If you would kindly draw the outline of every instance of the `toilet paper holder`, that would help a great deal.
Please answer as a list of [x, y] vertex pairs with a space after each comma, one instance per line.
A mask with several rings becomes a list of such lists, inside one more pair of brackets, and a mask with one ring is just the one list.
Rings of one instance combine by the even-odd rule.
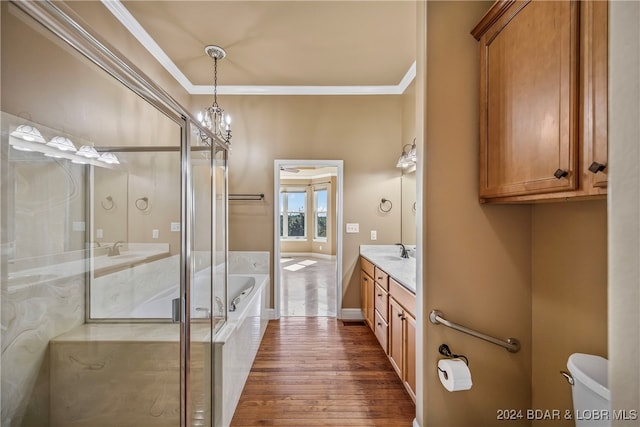
[[440, 354], [446, 357], [451, 358], [458, 358], [464, 360], [464, 361], [468, 367], [469, 366], [469, 362], [468, 358], [464, 355], [454, 354], [450, 349], [448, 345], [443, 343], [439, 346], [438, 351]]

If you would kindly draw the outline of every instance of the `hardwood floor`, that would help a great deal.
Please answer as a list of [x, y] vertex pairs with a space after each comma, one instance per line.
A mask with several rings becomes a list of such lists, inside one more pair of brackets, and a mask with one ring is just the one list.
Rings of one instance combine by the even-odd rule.
[[355, 426], [377, 426], [410, 427], [415, 416], [415, 407], [371, 330], [365, 325], [344, 325], [342, 321], [331, 318], [320, 318], [290, 317], [270, 322], [250, 373], [232, 421], [232, 426], [334, 426], [338, 427]]

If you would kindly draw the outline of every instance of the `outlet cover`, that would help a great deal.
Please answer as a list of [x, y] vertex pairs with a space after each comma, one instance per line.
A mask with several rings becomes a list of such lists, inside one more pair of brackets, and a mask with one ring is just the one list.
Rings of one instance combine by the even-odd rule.
[[170, 230], [173, 232], [179, 232], [180, 230], [180, 223], [178, 222], [171, 222], [170, 226]]
[[359, 233], [359, 223], [347, 223], [346, 226], [346, 233]]
[[157, 229], [153, 229], [152, 232], [152, 238], [154, 239], [158, 239], [159, 237], [159, 230]]
[[84, 221], [76, 221], [72, 222], [72, 230], [75, 231], [85, 231], [85, 226], [86, 226]]
[[96, 229], [96, 238], [103, 238], [104, 236], [103, 229]]
[[377, 240], [377, 231], [375, 230], [371, 230], [370, 233], [370, 239], [373, 240]]

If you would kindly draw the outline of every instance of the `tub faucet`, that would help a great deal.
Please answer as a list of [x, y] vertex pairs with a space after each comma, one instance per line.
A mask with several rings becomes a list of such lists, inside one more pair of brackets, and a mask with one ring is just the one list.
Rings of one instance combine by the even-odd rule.
[[397, 243], [397, 245], [401, 246], [401, 258], [403, 258], [408, 259], [409, 257], [408, 251], [407, 250], [403, 243]]
[[109, 248], [108, 252], [108, 256], [116, 256], [120, 255], [120, 251], [119, 248], [124, 242], [122, 241], [118, 241], [114, 243], [112, 247]]

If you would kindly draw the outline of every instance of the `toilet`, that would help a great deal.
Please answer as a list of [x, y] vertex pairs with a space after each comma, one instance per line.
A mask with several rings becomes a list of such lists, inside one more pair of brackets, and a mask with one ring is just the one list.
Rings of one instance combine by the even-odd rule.
[[578, 353], [574, 353], [568, 358], [567, 367], [573, 379], [572, 392], [573, 405], [574, 409], [573, 416], [576, 427], [610, 427], [612, 423], [612, 416], [610, 398], [610, 392], [608, 386], [608, 360], [600, 356]]

